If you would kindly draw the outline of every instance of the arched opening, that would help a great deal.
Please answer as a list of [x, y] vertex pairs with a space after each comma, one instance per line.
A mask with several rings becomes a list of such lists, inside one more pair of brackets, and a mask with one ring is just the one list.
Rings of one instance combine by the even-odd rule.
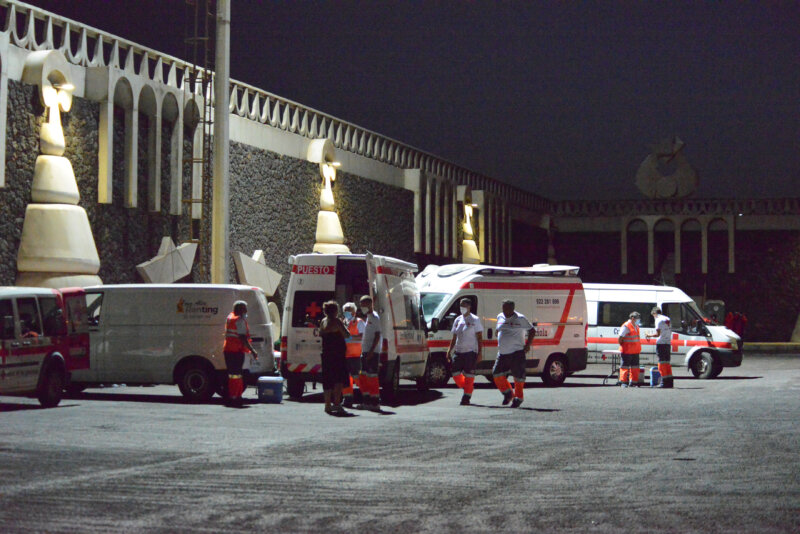
[[704, 277], [702, 270], [702, 230], [701, 223], [696, 219], [688, 219], [681, 224], [680, 230], [681, 234], [680, 238], [681, 260], [681, 274], [679, 278], [679, 286], [685, 291], [690, 294], [702, 294]]
[[130, 207], [132, 201], [135, 206], [136, 181], [131, 175], [131, 166], [133, 162], [130, 151], [133, 138], [133, 122], [132, 111], [134, 98], [132, 88], [129, 81], [124, 78], [120, 78], [115, 85], [113, 101], [113, 158], [112, 181], [112, 205]]
[[711, 220], [708, 226], [707, 266], [709, 274], [717, 276], [728, 274], [728, 222], [721, 218], [716, 218]]
[[192, 156], [184, 158], [182, 171], [183, 199], [191, 199], [190, 207], [192, 228], [191, 229], [190, 238], [196, 238], [199, 234], [199, 223], [202, 213], [202, 204], [197, 201], [203, 198], [202, 184], [203, 168], [203, 129], [200, 125], [200, 109], [197, 102], [193, 99], [186, 103], [183, 114], [184, 128], [183, 142], [184, 154]]
[[634, 219], [628, 223], [626, 230], [627, 236], [627, 246], [626, 250], [628, 263], [628, 282], [644, 282], [649, 281], [648, 268], [648, 244], [647, 225], [642, 219]]
[[676, 264], [675, 243], [675, 225], [670, 219], [660, 219], [654, 226], [654, 273], [657, 279], [668, 285], [675, 285]]
[[157, 124], [157, 102], [154, 90], [145, 84], [140, 93], [138, 102], [139, 124], [138, 132], [139, 190], [142, 194], [147, 191], [146, 205], [150, 211], [158, 211], [160, 201], [159, 180], [160, 176], [157, 170], [157, 138], [155, 125]]

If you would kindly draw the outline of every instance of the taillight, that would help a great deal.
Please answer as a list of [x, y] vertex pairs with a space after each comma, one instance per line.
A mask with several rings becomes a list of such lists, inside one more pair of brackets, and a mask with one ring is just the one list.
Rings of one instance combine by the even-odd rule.
[[280, 352], [281, 356], [280, 357], [282, 361], [286, 361], [287, 359], [288, 345], [288, 338], [284, 335], [281, 339], [280, 348]]
[[384, 363], [388, 361], [388, 340], [384, 338], [382, 342], [382, 344], [380, 356], [380, 362]]

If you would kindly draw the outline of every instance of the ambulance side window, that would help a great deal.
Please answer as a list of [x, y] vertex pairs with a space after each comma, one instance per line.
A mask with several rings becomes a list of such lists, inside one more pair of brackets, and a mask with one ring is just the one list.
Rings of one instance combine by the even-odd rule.
[[103, 294], [101, 293], [88, 293], [85, 295], [86, 301], [86, 311], [88, 318], [88, 324], [91, 326], [99, 326], [102, 306]]
[[63, 313], [55, 297], [39, 297], [39, 305], [41, 310], [44, 333], [45, 336], [56, 336], [65, 334]]
[[14, 328], [14, 317], [12, 304], [12, 300], [0, 300], [0, 321], [3, 321], [0, 325], [0, 339], [6, 340], [10, 339], [14, 339], [15, 335]]
[[652, 328], [654, 325], [654, 320], [650, 312], [656, 303], [611, 302], [598, 302], [598, 309], [597, 326], [612, 327], [619, 327], [628, 320], [631, 312], [636, 311], [641, 315], [641, 326], [645, 328]]
[[42, 331], [37, 303], [35, 298], [21, 298], [17, 300], [17, 305], [20, 322], [20, 330], [23, 337], [37, 337], [42, 335]]

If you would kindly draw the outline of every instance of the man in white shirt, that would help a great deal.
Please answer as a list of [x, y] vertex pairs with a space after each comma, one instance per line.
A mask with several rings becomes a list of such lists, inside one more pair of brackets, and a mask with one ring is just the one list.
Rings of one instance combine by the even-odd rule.
[[455, 318], [451, 331], [453, 335], [447, 354], [448, 362], [450, 360], [454, 350], [456, 355], [452, 357], [451, 372], [455, 384], [464, 391], [461, 401], [461, 405], [469, 405], [474, 386], [474, 372], [477, 362], [482, 361], [482, 325], [480, 320], [476, 315], [471, 313], [471, 299], [464, 297], [459, 302], [461, 314]]
[[[512, 408], [517, 408], [522, 404], [525, 379], [525, 360], [535, 335], [535, 329], [525, 316], [515, 311], [515, 303], [510, 300], [504, 300], [502, 304], [503, 312], [497, 316], [497, 323], [498, 355], [493, 368], [493, 375], [495, 384], [503, 395], [503, 405], [507, 405], [513, 399]], [[507, 378], [509, 374], [514, 377], [514, 387], [513, 391]]]
[[656, 333], [645, 335], [649, 339], [655, 337], [657, 338], [656, 345], [658, 360], [658, 369], [661, 376], [661, 380], [658, 386], [660, 388], [673, 388], [673, 378], [670, 358], [671, 356], [671, 323], [670, 318], [662, 314], [662, 310], [657, 306], [651, 310], [651, 315], [654, 317]]
[[382, 336], [380, 318], [378, 313], [374, 311], [372, 299], [368, 296], [362, 296], [359, 302], [361, 310], [364, 316], [365, 325], [362, 336], [361, 347], [361, 374], [359, 380], [359, 387], [362, 393], [363, 402], [360, 408], [375, 411], [380, 411], [379, 402], [379, 365], [380, 361], [379, 354], [382, 344]]

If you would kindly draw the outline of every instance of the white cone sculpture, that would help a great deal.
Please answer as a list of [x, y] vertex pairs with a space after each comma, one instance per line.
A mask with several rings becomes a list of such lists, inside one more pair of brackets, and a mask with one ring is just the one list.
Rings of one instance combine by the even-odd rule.
[[474, 232], [471, 223], [471, 219], [473, 215], [473, 210], [472, 205], [465, 202], [465, 219], [463, 225], [464, 238], [462, 242], [462, 262], [470, 264], [480, 264], [480, 254], [474, 239]]
[[337, 214], [334, 210], [334, 199], [330, 182], [335, 179], [335, 167], [329, 163], [321, 163], [320, 168], [325, 181], [320, 196], [320, 210], [317, 217], [316, 242], [313, 248], [313, 252], [335, 254], [350, 254], [350, 250], [344, 243], [343, 231]]
[[28, 83], [37, 83], [40, 88], [40, 97], [47, 110], [49, 120], [41, 126], [40, 147], [42, 153], [36, 159], [32, 189], [32, 202], [26, 209], [17, 261], [17, 286], [63, 287], [96, 285], [103, 283], [97, 275], [100, 263], [86, 211], [77, 205], [80, 197], [72, 166], [68, 159], [63, 157], [65, 142], [60, 119], [60, 111], [70, 111], [72, 99], [71, 92], [73, 88], [67, 81], [65, 73], [69, 72], [69, 67], [61, 53], [56, 51], [42, 51], [29, 54], [22, 80]]

